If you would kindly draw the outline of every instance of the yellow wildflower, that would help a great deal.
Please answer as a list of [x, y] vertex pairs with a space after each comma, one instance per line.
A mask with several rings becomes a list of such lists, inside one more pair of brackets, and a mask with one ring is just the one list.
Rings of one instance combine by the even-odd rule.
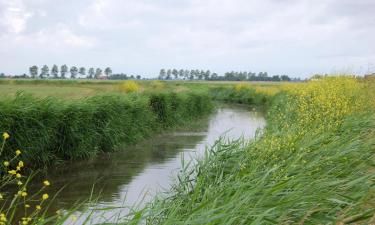
[[21, 196], [24, 197], [28, 196], [27, 195], [27, 192], [21, 192]]
[[49, 198], [49, 195], [45, 193], [45, 194], [42, 195], [42, 199], [45, 200]]
[[19, 149], [15, 151], [15, 152], [17, 156], [21, 154], [21, 151]]
[[24, 165], [23, 161], [19, 161], [18, 165], [20, 168], [24, 167]]
[[4, 161], [3, 164], [6, 168], [7, 167], [11, 164], [7, 161]]
[[47, 180], [46, 179], [43, 183], [45, 186], [49, 186], [50, 184], [51, 183]]
[[17, 178], [21, 178], [23, 176], [21, 174], [17, 173], [16, 176]]
[[6, 132], [4, 132], [3, 135], [3, 139], [6, 140], [11, 136]]
[[9, 170], [8, 173], [13, 175], [17, 174], [16, 170]]
[[40, 205], [36, 205], [36, 209], [39, 210], [41, 210], [41, 206]]

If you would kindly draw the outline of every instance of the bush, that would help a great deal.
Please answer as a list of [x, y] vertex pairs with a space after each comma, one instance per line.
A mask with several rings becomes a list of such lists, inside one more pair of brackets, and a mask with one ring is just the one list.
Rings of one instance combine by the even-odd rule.
[[129, 80], [122, 82], [120, 85], [120, 90], [127, 93], [138, 92], [140, 90], [140, 86], [134, 81], [130, 80]]

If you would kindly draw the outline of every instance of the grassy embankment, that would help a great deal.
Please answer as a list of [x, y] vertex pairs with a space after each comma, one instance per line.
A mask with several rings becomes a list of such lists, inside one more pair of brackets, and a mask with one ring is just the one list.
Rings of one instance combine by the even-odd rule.
[[[267, 125], [261, 137], [243, 147], [242, 141], [227, 143], [219, 142], [210, 152], [209, 157], [199, 161], [193, 172], [187, 169], [179, 176], [179, 181], [167, 197], [161, 197], [143, 210], [136, 213], [131, 223], [136, 224], [145, 219], [151, 224], [362, 224], [375, 224], [375, 216], [374, 156], [375, 150], [375, 86], [352, 78], [336, 77], [311, 82], [291, 87], [285, 86], [279, 93], [275, 95], [269, 108]], [[231, 89], [226, 91], [234, 95], [222, 94], [229, 101], [237, 101], [245, 96], [251, 96], [251, 92], [239, 94], [240, 90]], [[249, 104], [258, 97], [251, 100], [242, 101]], [[220, 96], [221, 92], [216, 90], [216, 95]]]
[[[53, 97], [33, 97], [27, 94], [20, 93], [14, 97], [5, 98], [0, 100], [0, 128], [2, 132], [8, 132], [10, 137], [1, 156], [2, 160], [8, 160], [16, 148], [23, 150], [22, 160], [35, 167], [40, 167], [61, 160], [84, 158], [94, 155], [101, 151], [112, 151], [134, 143], [158, 131], [188, 123], [209, 113], [212, 108], [212, 103], [206, 92], [177, 92], [158, 83], [148, 83], [148, 88], [141, 93], [121, 93], [121, 85], [117, 84], [112, 88], [117, 90], [104, 92], [88, 97], [74, 100], [70, 100]], [[62, 83], [63, 89], [66, 84], [78, 85], [77, 83], [68, 81], [36, 81], [34, 88], [39, 88], [38, 92], [49, 92], [53, 86]], [[13, 84], [12, 89], [21, 90], [24, 83], [32, 85], [23, 80], [20, 84]], [[81, 86], [74, 90], [74, 95], [79, 95]], [[68, 94], [71, 90], [67, 89], [64, 94]], [[93, 86], [92, 82], [84, 85]], [[41, 87], [37, 85], [45, 85]], [[37, 92], [35, 96], [39, 96]]]

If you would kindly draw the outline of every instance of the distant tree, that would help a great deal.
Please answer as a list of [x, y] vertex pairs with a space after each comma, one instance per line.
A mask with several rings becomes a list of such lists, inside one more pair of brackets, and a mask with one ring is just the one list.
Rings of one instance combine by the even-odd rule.
[[169, 69], [168, 68], [167, 73], [166, 79], [169, 80], [171, 79], [171, 75], [172, 71]]
[[132, 75], [131, 74], [130, 79], [135, 79], [134, 75]]
[[109, 67], [107, 67], [104, 71], [104, 72], [107, 77], [111, 75], [112, 73], [112, 69]]
[[183, 79], [184, 75], [184, 70], [182, 69], [180, 69], [178, 73], [178, 76], [181, 78], [179, 79]]
[[4, 73], [0, 73], [0, 78], [5, 78], [5, 74]]
[[60, 71], [62, 80], [63, 79], [67, 78], [66, 77], [67, 72], [68, 74], [68, 67], [66, 65], [62, 65]]
[[59, 70], [57, 65], [53, 65], [52, 70], [51, 68], [51, 73], [53, 77], [53, 78], [57, 79], [58, 77]]
[[174, 79], [177, 79], [178, 77], [178, 73], [177, 69], [173, 69], [172, 72], [171, 72], [174, 77]]
[[272, 81], [279, 82], [277, 81], [281, 81], [281, 79], [279, 75], [276, 75], [272, 76]]
[[204, 71], [203, 70], [199, 71], [198, 68], [195, 72], [196, 76], [198, 80], [202, 80], [203, 79]]
[[49, 77], [49, 67], [46, 65], [44, 65], [41, 70], [40, 78], [42, 78], [42, 79], [46, 77]]
[[189, 75], [189, 79], [192, 80], [194, 79], [196, 72], [195, 74], [195, 70], [191, 70]]
[[80, 67], [79, 69], [79, 73], [81, 76], [85, 76], [86, 74], [86, 68], [84, 67]]
[[166, 75], [166, 73], [165, 69], [161, 69], [159, 73], [159, 75], [158, 79], [162, 80], [165, 79]]
[[218, 80], [219, 78], [217, 73], [212, 73], [211, 78], [213, 80]]
[[207, 70], [204, 74], [204, 78], [205, 80], [209, 80], [210, 78], [211, 73], [210, 70]]
[[137, 80], [140, 80], [141, 78], [140, 74], [139, 76], [138, 74], [136, 77]]
[[184, 73], [184, 79], [187, 79], [185, 80], [189, 79], [190, 71], [189, 70], [185, 70]]
[[93, 79], [95, 74], [95, 69], [91, 67], [90, 69], [89, 67], [88, 73], [88, 77], [89, 79]]
[[95, 72], [95, 79], [99, 79], [102, 74], [102, 70], [99, 68], [97, 68]]
[[282, 81], [291, 81], [291, 78], [290, 80], [289, 76], [285, 75], [282, 75], [281, 78]]
[[31, 66], [29, 69], [30, 76], [33, 78], [36, 78], [38, 75], [38, 66], [34, 65], [35, 66]]
[[78, 68], [75, 66], [74, 66], [70, 68], [71, 78], [74, 79], [76, 78], [78, 72]]

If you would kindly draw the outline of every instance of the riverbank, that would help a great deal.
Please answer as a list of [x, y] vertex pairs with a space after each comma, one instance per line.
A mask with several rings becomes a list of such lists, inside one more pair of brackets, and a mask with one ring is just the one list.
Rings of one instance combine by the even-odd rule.
[[37, 98], [20, 93], [14, 98], [5, 99], [0, 101], [0, 126], [2, 130], [10, 135], [2, 154], [2, 160], [9, 160], [12, 156], [15, 149], [21, 149], [23, 153], [21, 159], [34, 168], [41, 168], [60, 161], [87, 158], [95, 155], [99, 152], [113, 151], [135, 143], [157, 132], [186, 124], [211, 112], [213, 107], [210, 96], [202, 92], [198, 93], [191, 92], [181, 93], [156, 92], [144, 94], [125, 94], [113, 93], [102, 95], [98, 95], [79, 100], [71, 101], [54, 98]]
[[209, 157], [200, 161], [194, 169], [185, 171], [179, 176], [179, 181], [167, 196], [159, 198], [143, 210], [136, 213], [132, 220], [127, 222], [135, 224], [145, 220], [150, 224], [345, 224], [349, 223], [370, 224], [375, 223], [374, 186], [375, 122], [374, 113], [375, 107], [373, 86], [351, 78], [337, 77], [310, 82], [292, 89], [287, 89], [277, 94], [268, 110], [267, 125], [261, 137], [244, 147], [242, 142], [218, 143], [210, 152]]

